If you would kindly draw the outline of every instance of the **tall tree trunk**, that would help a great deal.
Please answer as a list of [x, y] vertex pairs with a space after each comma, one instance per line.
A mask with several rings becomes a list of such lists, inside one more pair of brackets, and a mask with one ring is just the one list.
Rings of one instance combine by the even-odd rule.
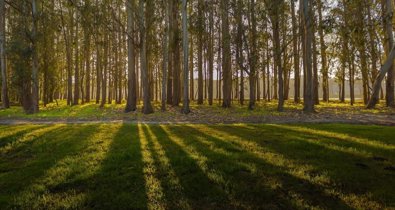
[[313, 34], [312, 44], [313, 46], [313, 96], [314, 104], [317, 105], [319, 104], [319, 96], [318, 92], [319, 88], [318, 69], [318, 64], [317, 53], [318, 53], [317, 49], [317, 45], [315, 35], [315, 18], [313, 18], [313, 30], [312, 28]]
[[37, 48], [37, 37], [38, 17], [38, 11], [37, 13], [38, 6], [36, 0], [32, 0], [32, 16], [33, 20], [32, 33], [32, 79], [33, 83], [32, 92], [32, 109], [33, 113], [37, 113], [39, 110], [39, 83], [38, 72], [39, 64]]
[[90, 102], [91, 98], [90, 92], [91, 86], [91, 71], [90, 67], [91, 63], [90, 62], [90, 56], [91, 50], [90, 52], [91, 39], [89, 29], [85, 28], [84, 33], [85, 31], [85, 68], [86, 72], [85, 91], [85, 102]]
[[180, 47], [179, 26], [178, 22], [179, 14], [179, 1], [175, 0], [173, 4], [173, 22], [174, 38], [173, 42], [174, 46], [173, 57], [173, 92], [172, 105], [175, 106], [179, 106], [181, 96], [180, 93], [181, 88], [180, 83], [180, 76], [181, 72], [180, 68], [181, 66], [180, 51]]
[[[107, 94], [107, 82], [108, 64], [108, 35], [105, 35], [104, 42], [104, 62], [102, 70], [102, 94], [100, 107], [103, 108], [106, 102]], [[110, 91], [110, 88], [109, 89]]]
[[300, 103], [300, 64], [299, 51], [298, 46], [299, 46], [298, 42], [298, 38], [297, 23], [297, 19], [295, 10], [295, 1], [291, 0], [292, 23], [293, 46], [293, 50], [294, 70], [294, 102], [296, 103]]
[[[271, 8], [272, 12], [271, 16], [272, 20], [273, 36], [274, 42], [273, 40], [274, 54], [274, 59], [275, 69], [277, 69], [278, 85], [278, 106], [277, 110], [282, 113], [284, 106], [284, 93], [283, 74], [283, 70], [281, 53], [280, 32], [280, 15], [282, 14], [282, 10], [283, 0], [277, 0], [273, 2], [271, 2]], [[276, 71], [274, 77], [275, 84], [277, 80], [276, 77]], [[276, 84], [274, 88], [276, 92]]]
[[314, 112], [314, 99], [313, 95], [314, 93], [313, 86], [312, 63], [312, 41], [313, 37], [312, 24], [312, 13], [311, 9], [312, 3], [308, 0], [303, 0], [302, 5], [303, 3], [303, 20], [304, 24], [305, 42], [306, 51], [305, 58], [306, 64], [305, 62], [306, 68], [306, 88], [304, 102], [304, 111], [307, 112]]
[[169, 53], [168, 36], [170, 32], [170, 29], [169, 24], [170, 20], [169, 13], [170, 13], [169, 8], [169, 1], [164, 1], [165, 7], [165, 18], [164, 16], [165, 22], [164, 30], [163, 47], [163, 58], [162, 77], [162, 91], [161, 96], [162, 94], [161, 101], [161, 109], [162, 111], [166, 111], [167, 86], [168, 67], [169, 61]]
[[203, 99], [204, 95], [203, 88], [203, 40], [204, 26], [203, 7], [204, 5], [203, 0], [198, 0], [198, 26], [197, 39], [198, 63], [198, 98], [197, 103], [199, 104], [203, 104]]
[[148, 114], [153, 113], [153, 110], [150, 99], [150, 89], [149, 84], [148, 73], [146, 55], [147, 55], [146, 48], [146, 33], [145, 12], [145, 8], [144, 10], [145, 4], [145, 0], [139, 0], [139, 19], [140, 41], [141, 50], [140, 54], [141, 72], [141, 77], [143, 93], [143, 112], [144, 114]]
[[182, 0], [182, 21], [183, 41], [183, 73], [184, 78], [183, 83], [184, 81], [183, 88], [183, 113], [187, 115], [190, 111], [189, 104], [189, 75], [188, 64], [189, 66], [188, 59], [188, 34], [187, 7], [187, 0]]
[[137, 107], [136, 84], [135, 61], [134, 30], [134, 17], [135, 4], [134, 0], [127, 0], [126, 2], [127, 16], [127, 36], [128, 58], [128, 90], [127, 103], [125, 108], [125, 112], [128, 112], [135, 111]]
[[208, 37], [209, 35], [208, 47], [207, 51], [208, 57], [208, 71], [209, 75], [208, 92], [208, 101], [209, 105], [212, 105], [213, 103], [213, 94], [214, 66], [214, 54], [213, 50], [214, 46], [214, 10], [213, 12], [214, 9], [212, 5], [209, 9], [210, 9], [209, 16], [209, 32]]
[[326, 48], [324, 33], [324, 29], [322, 13], [323, 8], [323, 0], [318, 0], [317, 8], [318, 10], [318, 22], [319, 20], [318, 30], [320, 41], [321, 62], [322, 85], [323, 96], [323, 98], [322, 96], [324, 102], [329, 102], [329, 81], [328, 68], [326, 52]]
[[222, 49], [223, 47], [222, 55], [223, 87], [223, 100], [222, 107], [226, 108], [230, 108], [231, 106], [232, 79], [231, 58], [231, 49], [230, 44], [231, 40], [229, 26], [229, 19], [228, 15], [229, 7], [229, 0], [221, 0], [221, 8], [222, 30]]
[[256, 26], [255, 5], [255, 0], [250, 0], [250, 4], [251, 26], [251, 43], [250, 64], [250, 72], [249, 76], [250, 88], [250, 97], [248, 109], [252, 111], [255, 107], [256, 99], [256, 79], [257, 75], [256, 70], [257, 56], [257, 31]]
[[167, 84], [167, 96], [166, 101], [167, 99], [167, 104], [172, 104], [173, 102], [173, 79], [174, 72], [175, 62], [173, 59], [174, 50], [175, 46], [174, 35], [175, 37], [173, 26], [173, 22], [175, 21], [173, 17], [173, 13], [174, 1], [172, 0], [168, 0], [168, 11], [169, 27], [169, 56], [168, 63]]
[[[76, 20], [75, 25], [76, 23], [75, 40], [74, 38], [75, 46], [75, 61], [74, 59], [75, 64], [74, 81], [74, 92], [73, 105], [78, 105], [79, 101], [80, 86], [79, 75], [79, 26], [78, 17], [79, 19], [78, 11], [76, 11]], [[78, 5], [78, 0], [77, 3]]]
[[101, 55], [100, 51], [101, 51], [100, 45], [97, 40], [96, 51], [96, 104], [99, 104], [100, 100], [100, 95], [102, 76], [102, 66]]
[[[382, 0], [382, 5], [384, 14], [383, 15], [384, 32], [385, 36], [385, 41], [384, 45], [386, 50], [387, 57], [390, 53], [390, 49], [392, 49], [394, 45], [393, 30], [393, 5], [391, 0]], [[386, 105], [389, 107], [395, 107], [394, 94], [394, 76], [395, 66], [393, 65], [391, 69], [392, 70], [389, 70], [387, 74], [386, 87]]]
[[195, 99], [194, 94], [194, 62], [194, 53], [193, 48], [194, 44], [193, 43], [193, 37], [191, 33], [190, 36], [190, 54], [189, 52], [190, 60], [189, 58], [190, 65], [189, 70], [190, 68], [190, 99], [193, 100]]
[[5, 22], [6, 18], [5, 11], [6, 13], [5, 6], [5, 0], [0, 0], [0, 59], [2, 83], [2, 90], [1, 95], [2, 107], [5, 108], [10, 108], [10, 106], [8, 94], [7, 73], [6, 57], [5, 48], [6, 43], [5, 34]]
[[379, 100], [379, 96], [382, 82], [388, 72], [392, 70], [395, 57], [395, 47], [393, 47], [390, 52], [385, 63], [384, 64], [381, 68], [377, 77], [374, 84], [373, 89], [372, 95], [367, 105], [368, 110], [369, 109], [373, 109], [378, 102]]
[[354, 84], [355, 70], [354, 53], [351, 53], [350, 60], [349, 77], [350, 95], [350, 102], [351, 106], [353, 106], [355, 102], [355, 97]]

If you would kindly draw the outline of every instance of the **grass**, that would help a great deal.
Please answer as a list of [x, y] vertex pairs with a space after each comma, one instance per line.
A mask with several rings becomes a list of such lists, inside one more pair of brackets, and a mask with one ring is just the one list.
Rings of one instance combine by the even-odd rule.
[[189, 125], [105, 124], [59, 125], [36, 125], [0, 126], [0, 209], [176, 209], [376, 209], [395, 208], [395, 154], [394, 127], [350, 125], [340, 124], [300, 124], [294, 125], [276, 124], [254, 125], [245, 124], [227, 125]]
[[[28, 115], [25, 114], [20, 106], [13, 106], [9, 109], [0, 109], [0, 120], [14, 119], [31, 120], [124, 120], [155, 121], [173, 121], [210, 123], [227, 122], [251, 122], [251, 119], [261, 119], [268, 116], [275, 117], [289, 117], [294, 118], [293, 114], [302, 114], [303, 104], [296, 104], [291, 101], [285, 102], [285, 112], [277, 112], [277, 101], [266, 102], [262, 101], [257, 102], [256, 108], [252, 111], [248, 110], [246, 105], [242, 106], [235, 101], [231, 109], [223, 109], [217, 100], [212, 107], [206, 104], [202, 105], [198, 105], [194, 102], [191, 103], [192, 114], [186, 116], [180, 113], [181, 107], [173, 107], [169, 106], [167, 112], [161, 112], [159, 102], [153, 103], [155, 109], [155, 113], [148, 116], [142, 114], [140, 111], [131, 113], [124, 113], [125, 104], [106, 104], [104, 108], [100, 108], [99, 105], [92, 102], [81, 105], [73, 106], [67, 106], [66, 101], [62, 100], [57, 103], [48, 104], [46, 107], [41, 106], [39, 113]], [[380, 114], [384, 115], [393, 114], [395, 110], [391, 108], [388, 108], [383, 105], [378, 105], [377, 109], [371, 110], [365, 109], [363, 103], [359, 100], [354, 106], [344, 103], [340, 103], [336, 101], [332, 101], [328, 103], [322, 102], [316, 108], [317, 112], [324, 115], [337, 115], [340, 117], [347, 115], [376, 114]], [[141, 111], [141, 103], [137, 109]]]

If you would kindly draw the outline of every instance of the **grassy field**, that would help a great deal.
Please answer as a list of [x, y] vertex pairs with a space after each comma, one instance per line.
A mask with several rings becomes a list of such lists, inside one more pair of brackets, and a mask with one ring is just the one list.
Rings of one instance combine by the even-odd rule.
[[[266, 102], [262, 101], [258, 102], [255, 110], [247, 110], [247, 106], [240, 106], [236, 100], [231, 109], [223, 109], [217, 100], [213, 106], [206, 105], [198, 105], [194, 102], [191, 103], [191, 107], [192, 113], [187, 116], [183, 115], [180, 111], [182, 107], [173, 107], [169, 106], [167, 112], [160, 112], [160, 103], [154, 103], [155, 113], [150, 115], [144, 115], [140, 112], [142, 104], [138, 105], [138, 112], [128, 113], [124, 113], [125, 104], [106, 104], [103, 109], [93, 102], [75, 106], [67, 106], [66, 101], [61, 100], [57, 103], [53, 103], [49, 104], [45, 107], [41, 106], [39, 113], [29, 115], [25, 114], [20, 106], [13, 106], [9, 109], [0, 109], [0, 120], [15, 119], [40, 120], [129, 120], [152, 121], [184, 121], [206, 123], [216, 123], [225, 121], [228, 122], [253, 122], [248, 118], [263, 118], [268, 116], [281, 117], [286, 117], [295, 118], [295, 114], [299, 115], [302, 114], [303, 105], [293, 103], [293, 101], [287, 101], [285, 105], [285, 112], [281, 113], [277, 112], [277, 101]], [[381, 104], [377, 106], [377, 109], [371, 110], [365, 109], [363, 103], [359, 100], [353, 107], [346, 103], [341, 103], [334, 101], [329, 103], [320, 102], [322, 103], [316, 106], [317, 112], [325, 117], [328, 115], [337, 115], [342, 118], [345, 115], [359, 115], [370, 114], [393, 115], [395, 112], [394, 108], [388, 108]]]
[[105, 124], [90, 124], [74, 125], [59, 124], [47, 125], [0, 126], [0, 209], [14, 208], [19, 209], [131, 209], [324, 209], [395, 209], [395, 127], [348, 125], [341, 124], [257, 125], [242, 124], [234, 125], [187, 125]]

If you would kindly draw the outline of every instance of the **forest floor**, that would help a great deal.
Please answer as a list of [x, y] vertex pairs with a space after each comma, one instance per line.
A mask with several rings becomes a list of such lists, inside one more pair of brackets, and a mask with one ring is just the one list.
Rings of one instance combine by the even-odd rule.
[[[285, 111], [280, 113], [276, 111], [277, 105], [277, 101], [267, 102], [258, 102], [255, 110], [249, 111], [246, 106], [240, 106], [236, 101], [232, 108], [228, 109], [223, 109], [217, 101], [213, 106], [206, 105], [197, 105], [195, 102], [191, 103], [191, 113], [187, 115], [182, 114], [179, 107], [168, 107], [166, 112], [160, 111], [160, 104], [154, 103], [155, 113], [149, 115], [145, 115], [140, 112], [124, 113], [124, 108], [125, 104], [106, 104], [104, 108], [100, 108], [96, 103], [87, 103], [82, 105], [72, 106], [67, 106], [65, 101], [60, 101], [40, 108], [40, 112], [32, 115], [26, 115], [20, 106], [14, 106], [10, 109], [4, 110], [0, 110], [0, 124], [23, 124], [32, 123], [39, 124], [74, 123], [107, 123], [122, 122], [137, 123], [142, 122], [152, 124], [168, 124], [181, 123], [214, 124], [255, 123], [340, 123], [390, 125], [395, 125], [395, 109], [379, 105], [373, 110], [366, 110], [362, 102], [357, 102], [353, 107], [346, 103], [340, 103], [335, 101], [328, 103], [322, 102], [316, 106], [317, 113], [313, 114], [307, 114], [303, 112], [303, 105], [294, 103], [290, 101], [285, 103]], [[142, 110], [140, 104], [138, 110]]]
[[12, 125], [0, 125], [0, 209], [265, 209], [395, 209], [395, 143], [394, 139], [395, 127], [390, 126], [333, 124], [259, 124], [215, 125], [181, 124], [175, 125], [158, 125], [123, 123], [101, 124]]

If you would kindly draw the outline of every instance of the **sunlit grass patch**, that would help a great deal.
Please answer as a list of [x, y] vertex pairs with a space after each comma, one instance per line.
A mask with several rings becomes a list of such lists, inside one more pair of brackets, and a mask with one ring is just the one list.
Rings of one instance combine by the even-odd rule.
[[394, 138], [394, 127], [350, 125], [342, 124], [299, 124], [295, 125], [273, 124], [196, 125], [192, 124], [178, 125], [120, 124], [109, 124], [0, 126], [0, 209], [179, 209], [374, 209], [395, 208], [394, 169], [395, 165]]

